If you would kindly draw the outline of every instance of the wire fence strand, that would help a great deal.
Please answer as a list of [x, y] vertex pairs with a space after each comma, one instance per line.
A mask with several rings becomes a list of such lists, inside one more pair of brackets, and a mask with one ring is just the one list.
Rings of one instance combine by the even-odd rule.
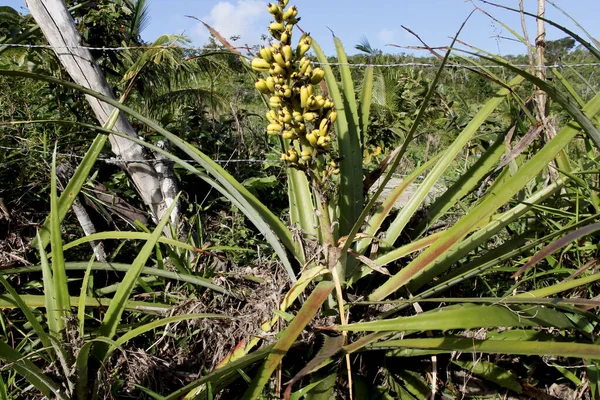
[[[67, 50], [86, 49], [92, 51], [119, 51], [161, 49], [199, 51], [206, 50], [202, 47], [188, 46], [160, 45], [161, 46], [131, 46], [111, 47], [75, 46], [58, 46], [31, 44], [24, 44], [11, 43], [7, 44], [0, 44], [0, 47], [8, 47], [38, 49]], [[383, 64], [365, 63], [345, 63], [329, 62], [325, 63], [317, 62], [312, 63], [318, 65], [341, 66], [346, 66], [354, 68], [374, 67], [383, 68], [415, 67], [434, 68], [439, 68], [440, 64], [433, 63], [411, 62]], [[546, 69], [570, 67], [574, 68], [594, 66], [600, 66], [600, 62], [578, 63], [556, 63], [543, 66], [536, 66], [535, 68], [542, 69]], [[506, 68], [505, 66], [499, 65], [475, 65], [445, 64], [446, 68], [482, 69], [497, 68]], [[521, 68], [529, 68], [530, 64], [516, 64], [513, 66]]]
[[[138, 163], [145, 162], [143, 163], [164, 162], [170, 162], [170, 160], [147, 158], [149, 159], [122, 159], [114, 157], [98, 157], [97, 161], [103, 162], [109, 164]], [[237, 163], [280, 163], [284, 161], [280, 160], [270, 160], [248, 159], [216, 159], [212, 161], [222, 164]], [[29, 152], [33, 152], [50, 155], [52, 152], [33, 148], [4, 146], [0, 145], [0, 149], [15, 151], [20, 151], [25, 153]], [[57, 156], [64, 157], [82, 159], [85, 157], [72, 152], [66, 153], [61, 153], [57, 152]], [[182, 161], [190, 163], [197, 162], [194, 160], [183, 159]]]

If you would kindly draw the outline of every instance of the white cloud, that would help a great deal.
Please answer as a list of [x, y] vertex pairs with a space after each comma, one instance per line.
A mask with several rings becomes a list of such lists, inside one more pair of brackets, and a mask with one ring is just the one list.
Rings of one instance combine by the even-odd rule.
[[382, 45], [390, 44], [391, 43], [395, 43], [396, 39], [398, 35], [398, 31], [399, 30], [395, 29], [383, 28], [378, 34], [378, 38]]
[[[209, 14], [200, 19], [209, 25], [222, 35], [225, 39], [229, 40], [233, 35], [242, 37], [235, 43], [240, 45], [247, 44], [253, 45], [259, 43], [261, 34], [266, 32], [266, 26], [268, 25], [269, 15], [266, 9], [264, 0], [236, 0], [232, 1], [222, 1], [213, 6]], [[199, 23], [195, 31], [197, 37], [201, 44], [207, 44], [210, 34], [204, 25]]]

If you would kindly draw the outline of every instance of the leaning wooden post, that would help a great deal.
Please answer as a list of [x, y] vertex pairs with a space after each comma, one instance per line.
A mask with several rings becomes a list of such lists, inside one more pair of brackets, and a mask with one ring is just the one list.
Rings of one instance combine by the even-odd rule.
[[[82, 46], [82, 39], [68, 10], [63, 0], [26, 0], [28, 8], [63, 66], [73, 80], [80, 85], [98, 92], [108, 97], [114, 98], [112, 91], [104, 75], [94, 60], [89, 50]], [[148, 159], [142, 146], [128, 139], [114, 135], [109, 135], [112, 151], [122, 160], [136, 160], [132, 162], [125, 162], [123, 166], [130, 176], [133, 183], [145, 204], [149, 207], [155, 217], [160, 220], [168, 208], [166, 198], [161, 187], [176, 185], [174, 181], [167, 185], [163, 185], [164, 175], [158, 174], [153, 165]], [[91, 96], [86, 95], [87, 100], [101, 125], [105, 124], [114, 109], [112, 105], [107, 104]], [[137, 133], [122, 113], [113, 129], [133, 137], [137, 137]], [[174, 213], [172, 221], [176, 221], [177, 209]]]

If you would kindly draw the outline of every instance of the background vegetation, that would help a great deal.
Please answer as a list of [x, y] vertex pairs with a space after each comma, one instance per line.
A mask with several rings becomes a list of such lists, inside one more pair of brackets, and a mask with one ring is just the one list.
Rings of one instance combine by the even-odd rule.
[[[421, 57], [383, 54], [364, 40], [348, 56], [336, 38], [337, 55], [326, 58], [315, 41], [308, 56], [313, 71], [321, 68], [326, 79], [310, 89], [334, 102], [332, 110], [313, 109], [333, 137], [331, 146], [316, 150], [303, 162], [289, 162], [290, 149], [308, 149], [308, 142], [296, 123], [282, 123], [282, 129], [297, 132], [291, 142], [279, 132], [267, 134], [265, 113], [277, 92], [255, 90], [255, 79], [280, 76], [293, 90], [286, 107], [305, 115], [298, 96], [313, 78], [291, 78], [301, 59], [295, 44], [302, 38], [284, 0], [268, 11], [294, 34], [286, 41], [275, 28], [266, 46], [291, 44], [295, 52], [287, 72], [254, 71], [250, 60], [263, 57], [259, 48], [251, 49], [249, 60], [234, 53], [226, 39], [217, 37], [203, 49], [190, 49], [185, 37], [163, 36], [151, 47], [139, 37], [145, 23], [145, 1], [67, 2], [86, 47], [128, 47], [124, 50], [91, 51], [119, 101], [111, 103], [127, 114], [150, 158], [159, 154], [170, 159], [181, 190], [179, 226], [169, 226], [168, 217], [158, 221], [147, 209], [131, 181], [107, 148], [93, 149], [97, 135], [105, 135], [83, 94], [99, 95], [74, 84], [50, 48], [7, 46], [3, 44], [45, 45], [46, 41], [33, 18], [0, 6], [0, 223], [0, 333], [0, 398], [276, 398], [496, 398], [595, 398], [600, 395], [598, 364], [598, 215], [600, 211], [598, 161], [600, 97], [595, 77], [600, 59], [598, 41], [562, 27], [566, 38], [546, 43], [547, 80], [539, 80], [527, 55], [502, 58], [476, 50], [427, 52]], [[64, 190], [68, 184], [76, 185], [75, 196], [99, 233], [86, 236]], [[540, 88], [549, 96], [541, 114], [535, 95]], [[102, 241], [107, 258], [100, 260], [91, 248]], [[424, 62], [435, 67], [386, 66]], [[92, 168], [82, 177], [79, 165]]]

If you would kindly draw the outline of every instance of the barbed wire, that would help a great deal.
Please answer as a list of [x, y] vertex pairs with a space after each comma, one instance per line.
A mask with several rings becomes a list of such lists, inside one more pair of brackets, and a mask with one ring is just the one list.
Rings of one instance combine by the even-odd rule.
[[[140, 49], [148, 50], [153, 49], [187, 50], [194, 51], [201, 51], [207, 49], [202, 47], [188, 46], [158, 45], [160, 46], [131, 46], [109, 47], [98, 47], [78, 45], [79, 46], [56, 46], [46, 45], [24, 44], [9, 43], [7, 44], [0, 44], [0, 47], [11, 47], [37, 49], [35, 48], [57, 50], [63, 49], [65, 50], [84, 49], [96, 51], [126, 51]], [[347, 63], [327, 62], [323, 63], [314, 61], [313, 64], [319, 65], [340, 66], [345, 66], [357, 68], [372, 67], [387, 68], [410, 67], [426, 67], [437, 68], [441, 65], [434, 63], [411, 62], [384, 64], [362, 63]], [[579, 67], [600, 66], [600, 62], [590, 62], [588, 63], [554, 63], [549, 65], [539, 66], [535, 66], [536, 69], [546, 69], [570, 67]], [[446, 68], [480, 69], [499, 68], [506, 68], [505, 66], [499, 65], [475, 65], [445, 64]], [[530, 64], [515, 64], [514, 67], [525, 68], [530, 68]]]
[[[97, 161], [103, 162], [109, 164], [136, 163], [144, 162], [149, 163], [166, 162], [162, 159], [130, 159], [126, 160], [114, 157], [98, 157]], [[280, 160], [269, 160], [247, 159], [217, 159], [212, 161], [222, 164], [235, 163], [280, 163], [284, 161]], [[15, 150], [25, 152], [34, 152], [42, 154], [52, 154], [52, 151], [46, 151], [33, 148], [4, 146], [0, 145], [0, 149], [7, 150]], [[82, 159], [85, 157], [71, 152], [67, 153], [61, 153], [57, 152], [56, 156]], [[182, 161], [190, 163], [197, 161], [189, 159], [189, 160], [184, 159]], [[165, 160], [168, 162], [173, 162], [170, 160]]]
[[[329, 63], [312, 62], [313, 64], [335, 66], [364, 67], [434, 67], [439, 68], [441, 64], [425, 63], [408, 63], [386, 64], [353, 63]], [[450, 64], [445, 64], [444, 68], [480, 69], [501, 68], [506, 68], [506, 66], [500, 65], [472, 65]], [[536, 69], [547, 69], [556, 68], [573, 67], [596, 66], [600, 66], [600, 63], [588, 63], [566, 64], [555, 64], [540, 66], [535, 66]], [[531, 66], [527, 64], [513, 64], [514, 67], [524, 68], [528, 68]]]
[[[95, 160], [111, 165], [116, 165], [126, 163], [147, 162], [145, 163], [174, 162], [173, 160], [155, 159], [124, 160], [114, 157], [99, 157]], [[279, 159], [268, 160], [248, 159], [218, 159], [213, 161], [221, 164], [240, 163], [246, 163], [277, 164], [284, 163], [284, 161]], [[53, 152], [31, 148], [6, 146], [0, 145], [0, 149], [7, 150], [18, 150], [26, 153], [32, 151], [37, 153], [50, 155]], [[64, 157], [82, 159], [85, 157], [71, 152], [67, 153], [61, 153], [57, 152], [56, 155], [60, 157]], [[393, 173], [393, 177], [402, 178], [409, 176], [408, 174]], [[182, 159], [180, 160], [188, 163], [193, 163], [197, 160], [190, 160]], [[425, 176], [418, 176], [416, 180], [422, 180]]]

